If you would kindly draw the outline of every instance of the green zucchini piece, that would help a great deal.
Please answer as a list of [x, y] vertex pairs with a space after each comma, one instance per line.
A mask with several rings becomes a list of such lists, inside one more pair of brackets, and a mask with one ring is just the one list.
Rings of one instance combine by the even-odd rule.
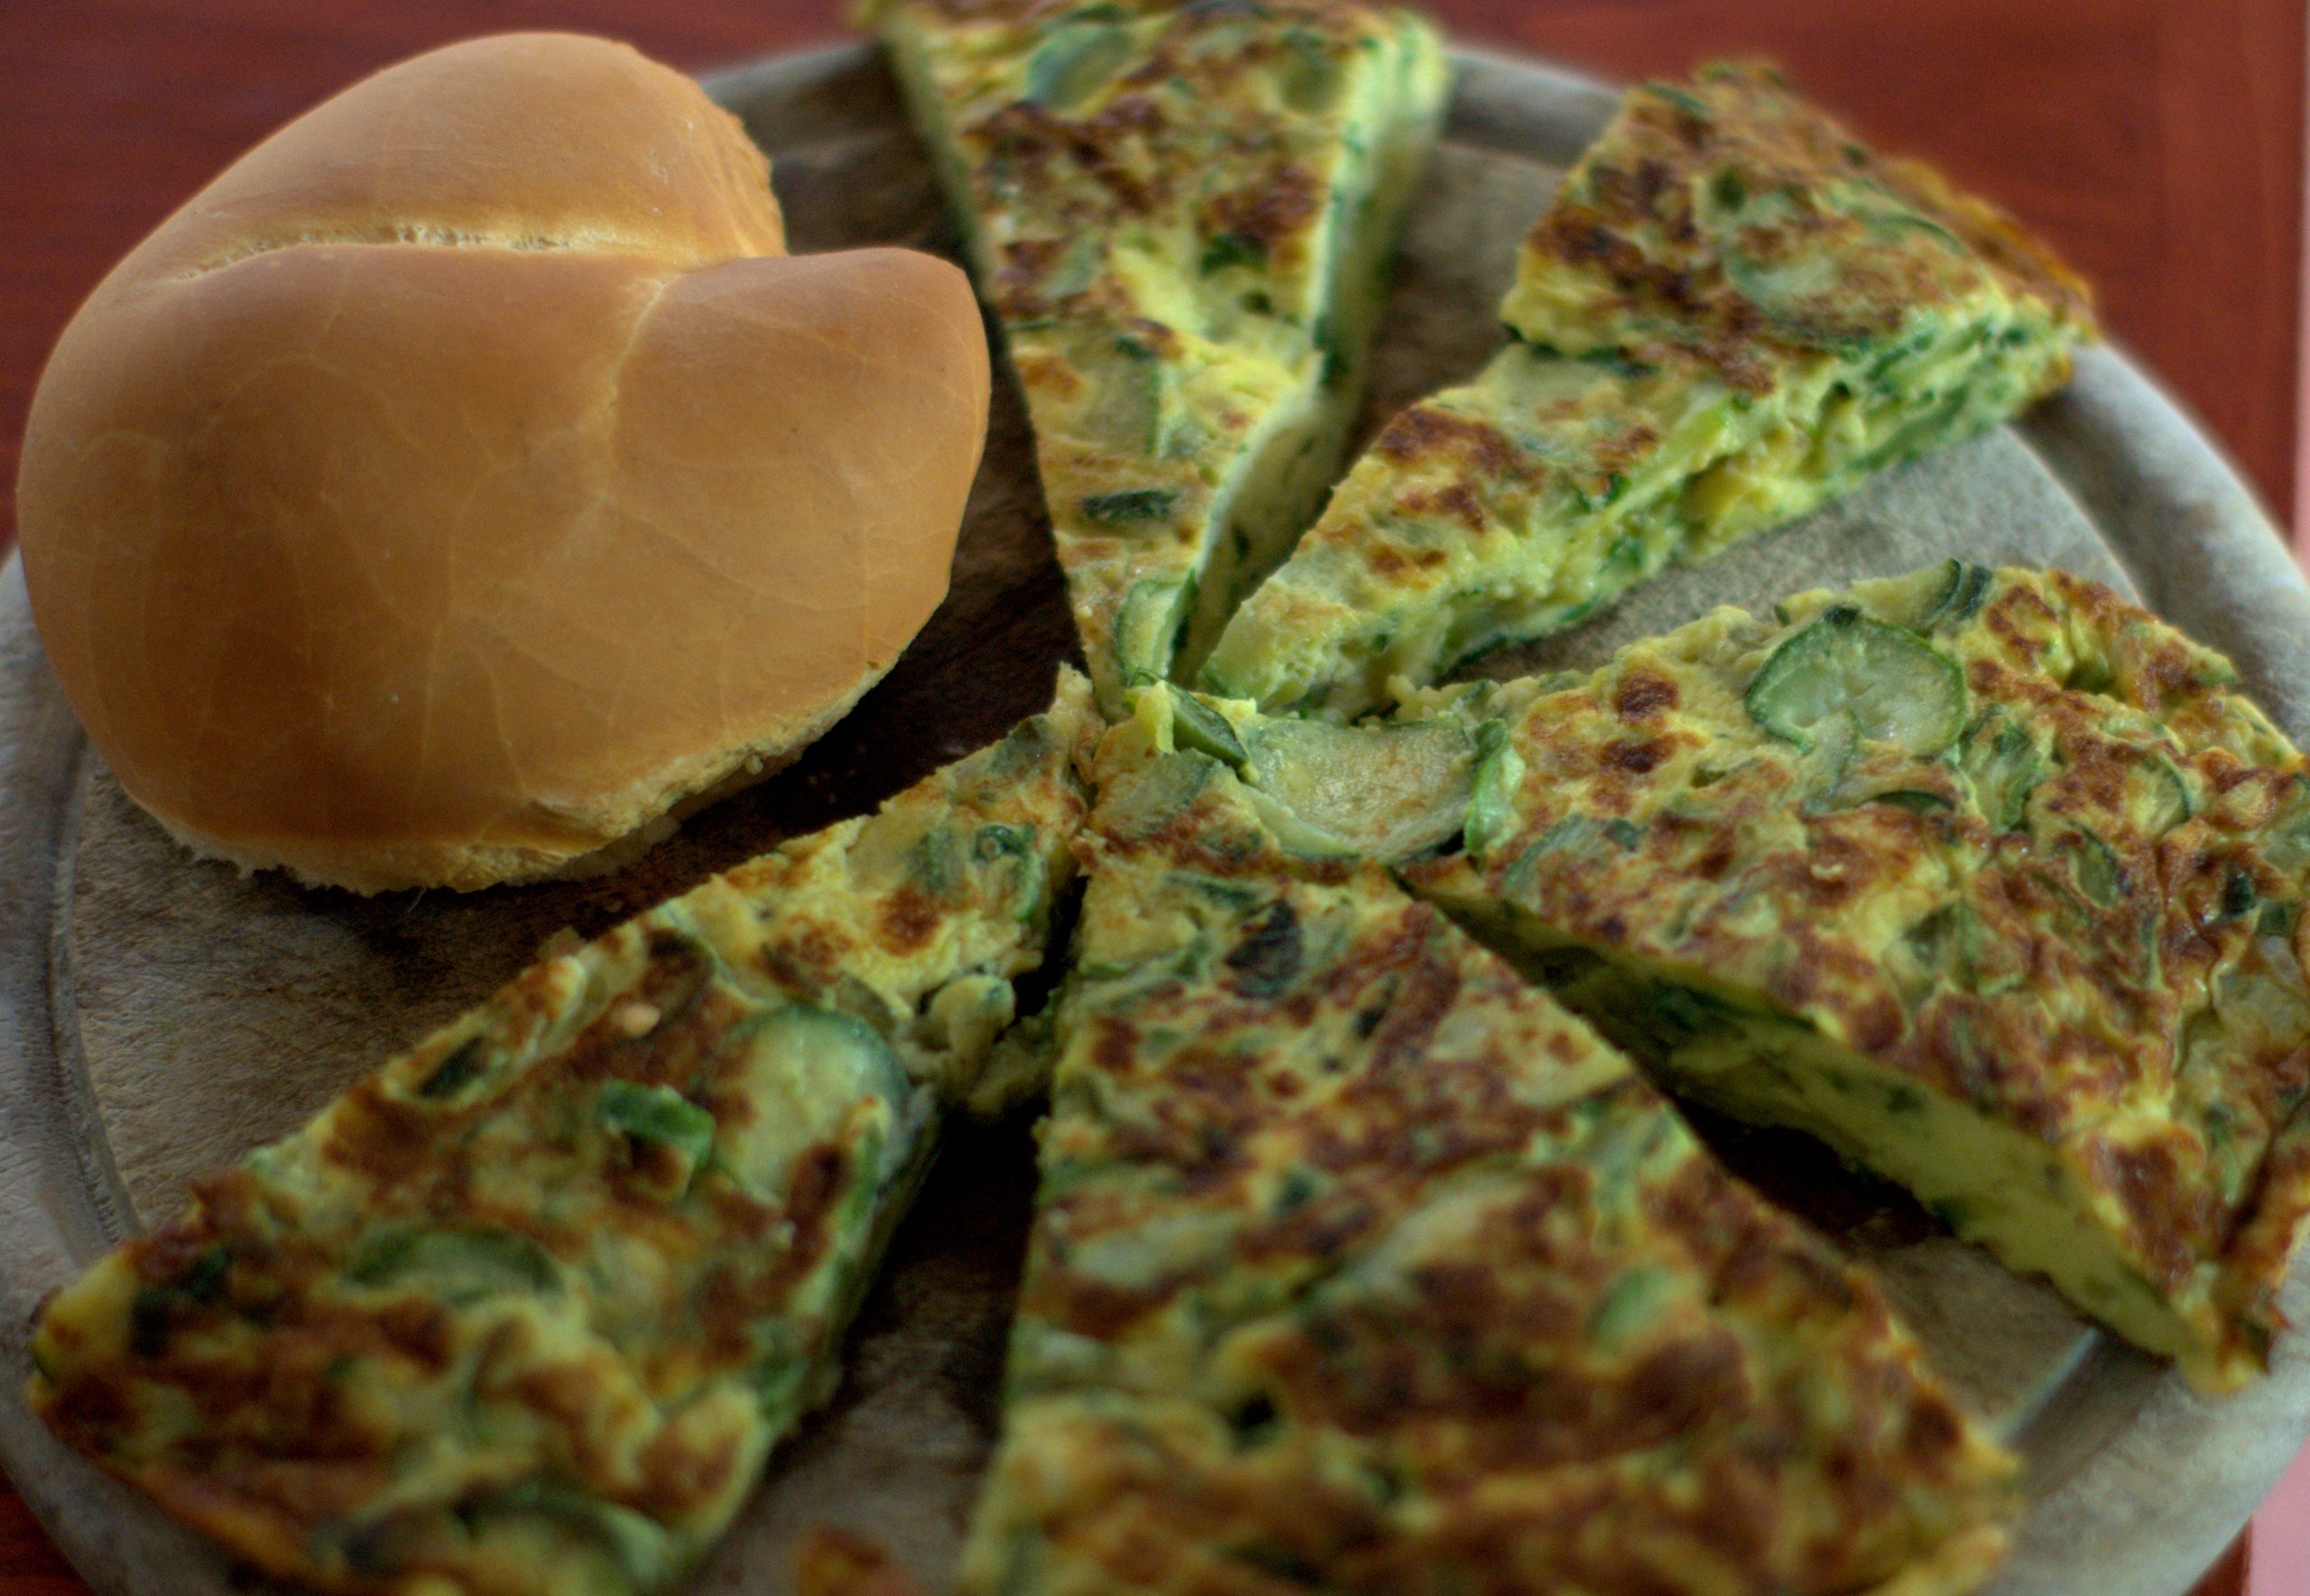
[[2030, 795], [2046, 776], [2047, 764], [2027, 730], [2000, 706], [1986, 713], [1968, 731], [1958, 758], [1959, 768], [1973, 790], [1975, 807], [1994, 830], [2016, 830], [2023, 825]]
[[1506, 890], [1513, 894], [1528, 890], [1533, 873], [1548, 856], [1558, 853], [1602, 857], [1634, 853], [1643, 843], [1643, 829], [1622, 816], [1601, 821], [1589, 815], [1576, 813], [1564, 816], [1522, 851], [1505, 876]]
[[204, 1305], [214, 1301], [223, 1290], [231, 1267], [230, 1254], [219, 1245], [207, 1249], [181, 1275], [172, 1281], [148, 1282], [136, 1288], [129, 1317], [129, 1346], [139, 1358], [162, 1356], [173, 1327], [174, 1318], [180, 1306]]
[[1145, 778], [1131, 784], [1122, 795], [1103, 799], [1110, 826], [1119, 837], [1129, 839], [1153, 835], [1178, 823], [1178, 817], [1189, 808], [1224, 767], [1207, 756], [1180, 757], [1156, 761]]
[[1027, 98], [1049, 109], [1062, 111], [1079, 104], [1107, 81], [1133, 52], [1130, 33], [1115, 21], [1103, 19], [1073, 20], [1053, 29], [1030, 57], [1027, 70]]
[[952, 826], [942, 823], [925, 827], [891, 827], [873, 832], [864, 840], [864, 858], [872, 860], [880, 879], [893, 886], [907, 884], [935, 899], [949, 897], [960, 886], [964, 863]]
[[1246, 767], [1250, 757], [1228, 720], [1191, 693], [1175, 689], [1170, 692], [1175, 746], [1217, 759], [1239, 771]]
[[1114, 645], [1119, 678], [1127, 686], [1148, 685], [1160, 679], [1191, 607], [1193, 593], [1188, 584], [1171, 578], [1143, 578], [1127, 592], [1118, 611]]
[[1959, 579], [1953, 586], [1947, 601], [1929, 620], [1929, 630], [1952, 630], [1967, 623], [1978, 613], [1995, 580], [1994, 573], [1990, 567], [1966, 563], [1962, 564]]
[[1905, 614], [1885, 614], [1885, 618], [1921, 633], [1949, 630], [1964, 624], [1977, 613], [1995, 581], [1991, 568], [1953, 558], [1934, 568], [1930, 586], [1925, 585], [1925, 572], [1902, 585], [1919, 587], [1915, 609]]
[[2219, 908], [2223, 919], [2241, 918], [2255, 906], [2258, 897], [2251, 874], [2233, 862], [2227, 866]]
[[776, 1104], [744, 1121], [720, 1125], [714, 1147], [716, 1167], [749, 1192], [783, 1200], [798, 1160], [809, 1149], [840, 1136], [842, 1125], [870, 1099], [890, 1104], [892, 1130], [877, 1144], [875, 1182], [894, 1176], [920, 1149], [928, 1087], [918, 1087], [887, 1039], [865, 1020], [839, 1010], [795, 1002], [760, 1017], [742, 1030], [751, 1091], [762, 1103]]
[[755, 1032], [755, 1046], [782, 1064], [790, 1064], [795, 1075], [818, 1084], [829, 1103], [843, 1104], [869, 1094], [903, 1102], [914, 1088], [906, 1068], [887, 1040], [864, 1020], [839, 1011], [796, 1002], [764, 1017]]
[[1946, 795], [1927, 789], [1896, 789], [1869, 795], [1861, 801], [1866, 804], [1883, 805], [1919, 815], [1954, 812], [1954, 805]]
[[1505, 724], [1489, 720], [1477, 727], [1476, 743], [1479, 759], [1464, 821], [1464, 845], [1470, 853], [1481, 860], [1514, 832], [1518, 820], [1514, 804], [1525, 774], [1525, 763], [1516, 750]]
[[1942, 983], [1953, 984], [1965, 991], [1977, 991], [1981, 985], [1982, 967], [1989, 935], [1974, 910], [1964, 902], [1953, 902], [1936, 909], [1906, 930], [1899, 943], [1911, 968], [1896, 973], [1906, 975], [1905, 985], [1919, 992]]
[[456, 1097], [488, 1071], [493, 1059], [485, 1038], [474, 1036], [448, 1053], [416, 1089], [419, 1097], [439, 1101]]
[[1964, 725], [1966, 700], [1963, 675], [1956, 663], [1907, 629], [1871, 618], [1852, 605], [1840, 604], [1776, 648], [1752, 679], [1744, 701], [1751, 716], [1771, 734], [1810, 751], [1825, 724], [1849, 722], [1860, 738], [1892, 743], [1915, 757], [1929, 757], [1954, 742]]
[[1251, 785], [1330, 842], [1327, 852], [1362, 853], [1390, 862], [1433, 850], [1463, 830], [1479, 758], [1476, 734], [1457, 720], [1437, 719], [1354, 727], [1319, 720], [1274, 719], [1261, 723], [1245, 739]]
[[1605, 1287], [1592, 1310], [1585, 1327], [1592, 1342], [1614, 1350], [1636, 1341], [1643, 1332], [1660, 1318], [1663, 1309], [1677, 1295], [1677, 1280], [1666, 1267], [1640, 1261], [1627, 1269]]
[[[1882, 336], [1850, 275], [1850, 262], [1836, 252], [1788, 248], [1785, 232], [1800, 209], [1821, 206], [1823, 198], [1786, 185], [1743, 195], [1742, 201], [1723, 221], [1723, 265], [1726, 279], [1788, 338], [1813, 348], [1853, 355], [1865, 354], [1880, 344]], [[1971, 251], [1950, 229], [1910, 208], [1887, 190], [1856, 187], [1838, 195], [1833, 205], [1881, 238], [1907, 233], [1919, 234], [1941, 244], [1946, 270], [1964, 271]], [[1923, 255], [1913, 258], [1911, 270], [1932, 271]]]
[[2123, 894], [2127, 878], [2121, 859], [2105, 840], [2082, 828], [2065, 840], [2070, 872], [2080, 890], [2093, 903], [2105, 908], [2114, 905]]
[[510, 1516], [545, 1518], [594, 1539], [606, 1551], [635, 1589], [651, 1589], [671, 1579], [678, 1572], [671, 1538], [658, 1523], [639, 1511], [536, 1479], [498, 1490], [463, 1505], [461, 1511], [473, 1522]]
[[[1094, 397], [1071, 429], [1082, 440], [1126, 455], [1160, 456], [1176, 409], [1173, 374], [1145, 344], [1106, 325], [1060, 329], [1048, 335], [1082, 377]], [[1161, 488], [1091, 496], [1082, 501], [1085, 516], [1102, 522], [1158, 518], [1168, 512], [1174, 494]]]
[[1237, 266], [1262, 271], [1268, 262], [1264, 241], [1253, 235], [1233, 232], [1224, 231], [1214, 235], [1206, 242], [1199, 263], [1199, 271], [1206, 276]]
[[1175, 491], [1164, 487], [1126, 490], [1084, 497], [1079, 505], [1086, 519], [1103, 524], [1115, 525], [1167, 519], [1178, 500]]
[[2156, 839], [2191, 818], [2196, 811], [2186, 780], [2180, 770], [2169, 760], [2160, 754], [2128, 771], [2127, 801], [2129, 810], [2137, 816], [2145, 835]]
[[2264, 858], [2286, 875], [2297, 875], [2310, 869], [2310, 781], [2298, 775], [2288, 781], [2268, 824], [2263, 841]]
[[635, 1139], [661, 1144], [682, 1155], [693, 1169], [705, 1159], [712, 1147], [716, 1125], [712, 1114], [670, 1086], [614, 1079], [604, 1085], [597, 1105], [602, 1119], [614, 1130]]
[[1049, 900], [1048, 871], [1035, 844], [1034, 828], [993, 823], [981, 826], [975, 835], [972, 851], [978, 863], [990, 864], [1007, 858], [1019, 877], [1020, 902], [1015, 918], [1021, 923], [1030, 923], [1044, 911]]
[[454, 1229], [408, 1229], [384, 1232], [372, 1239], [347, 1262], [346, 1278], [362, 1285], [409, 1287], [454, 1305], [504, 1292], [543, 1293], [559, 1289], [560, 1268], [535, 1240], [518, 1232], [496, 1227], [477, 1226]]
[[1264, 827], [1286, 853], [1306, 859], [1355, 861], [1363, 852], [1354, 843], [1303, 818], [1293, 809], [1271, 795], [1253, 788], [1245, 789], [1245, 797]]
[[1792, 775], [1792, 791], [1801, 795], [1802, 807], [1812, 812], [1848, 809], [1860, 800], [1847, 788], [1862, 762], [1862, 736], [1858, 721], [1851, 715], [1826, 718], [1813, 728], [1814, 740]]

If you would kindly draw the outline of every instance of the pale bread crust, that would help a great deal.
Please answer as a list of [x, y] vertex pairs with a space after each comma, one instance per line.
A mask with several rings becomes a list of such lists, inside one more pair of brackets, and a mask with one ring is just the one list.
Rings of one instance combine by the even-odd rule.
[[568, 35], [521, 34], [458, 44], [387, 69], [293, 122], [236, 163], [116, 268], [66, 329], [34, 395], [17, 491], [26, 574], [43, 646], [92, 740], [129, 793], [202, 852], [363, 891], [425, 884], [468, 888], [564, 872], [700, 794], [782, 763], [881, 678], [944, 596], [962, 511], [985, 436], [989, 357], [970, 284], [953, 265], [901, 249], [789, 258], [764, 158], [692, 82], [621, 45]]

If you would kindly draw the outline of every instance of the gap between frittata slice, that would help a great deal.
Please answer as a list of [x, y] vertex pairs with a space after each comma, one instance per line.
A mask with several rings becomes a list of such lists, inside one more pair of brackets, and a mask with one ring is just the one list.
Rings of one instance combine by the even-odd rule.
[[835, 1388], [839, 1341], [929, 1161], [942, 1115], [961, 1098], [1014, 1007], [1013, 982], [1041, 964], [1056, 897], [1069, 888], [1096, 715], [1086, 681], [1067, 671], [1051, 711], [857, 819], [794, 841], [531, 970], [351, 1089], [300, 1130], [197, 1183], [184, 1213], [107, 1256], [45, 1303], [32, 1334], [31, 1403], [63, 1439], [264, 1571], [343, 1593], [487, 1591], [504, 1596], [631, 1596], [668, 1589], [726, 1527], [777, 1443]]
[[1086, 657], [1104, 709], [1120, 715], [1124, 688], [1198, 662], [1239, 600], [1287, 553], [1336, 475], [1360, 398], [1401, 217], [1440, 117], [1449, 75], [1433, 28], [1410, 12], [1327, 0], [1182, 6], [1149, 0], [1052, 5], [1022, 0], [871, 0], [861, 10], [888, 47], [911, 115], [932, 152], [982, 294], [999, 319], [1035, 435], [1040, 474]]
[[1762, 67], [1720, 64], [1685, 85], [1636, 88], [1527, 238], [1502, 315], [1514, 338], [1477, 377], [1400, 412], [1354, 466], [1296, 552], [1232, 619], [1201, 673], [1211, 691], [1285, 709], [1351, 717], [1385, 705], [1391, 677], [1424, 686], [1485, 650], [1566, 629], [1672, 561], [1704, 558], [1850, 491], [1878, 470], [1993, 426], [2067, 380], [2072, 343], [2093, 336], [2086, 289], [2010, 218], [1914, 161], [1879, 159]]

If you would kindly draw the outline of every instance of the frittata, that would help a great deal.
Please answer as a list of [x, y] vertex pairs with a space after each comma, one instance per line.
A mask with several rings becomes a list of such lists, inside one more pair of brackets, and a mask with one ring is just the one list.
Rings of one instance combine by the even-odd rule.
[[114, 1251], [44, 1305], [32, 1342], [32, 1403], [64, 1439], [260, 1567], [329, 1591], [406, 1596], [621, 1596], [665, 1589], [726, 1526], [776, 1443], [834, 1388], [837, 1342], [930, 1153], [938, 1123], [1013, 1012], [1012, 980], [1040, 962], [1055, 896], [1070, 881], [1095, 713], [1086, 682], [1069, 675], [1051, 712], [894, 798], [878, 813], [790, 843], [519, 976], [494, 997], [354, 1086], [302, 1130], [199, 1183], [182, 1215]]
[[1448, 78], [1437, 34], [1411, 13], [1339, 0], [870, 0], [864, 9], [889, 46], [913, 117], [934, 151], [984, 297], [999, 318], [1036, 436], [1040, 472], [1087, 660], [1104, 707], [1119, 714], [1124, 687], [1168, 675], [1177, 652], [1197, 661], [1238, 600], [1288, 551], [1337, 475], [1408, 191], [1433, 140]]
[[1211, 690], [1268, 706], [1354, 715], [1385, 703], [1391, 677], [1424, 684], [1483, 650], [1565, 629], [1671, 561], [1705, 557], [1844, 493], [1885, 466], [1983, 429], [2066, 381], [2071, 343], [2093, 332], [2084, 287], [2010, 219], [1914, 162], [1880, 160], [1760, 67], [1716, 66], [1686, 85], [1635, 88], [1529, 236], [1502, 313], [1515, 338], [1473, 383], [1440, 392], [1398, 415], [1354, 468], [1297, 552], [1234, 616], [1202, 672]]
[[1178, 752], [1164, 694], [1150, 693], [1102, 752], [1102, 798], [1084, 840], [1091, 879], [1057, 1024], [1060, 1061], [1041, 1147], [1041, 1186], [1007, 1377], [1004, 1431], [964, 1557], [963, 1589], [980, 1595], [1338, 1591], [1936, 1596], [1977, 1589], [2003, 1551], [2013, 1465], [1934, 1383], [1871, 1282], [1725, 1175], [1621, 1054], [1372, 865], [1281, 849], [1245, 787], [1216, 759]]
[[2230, 665], [2102, 587], [2060, 574], [1950, 565], [1787, 602], [1776, 621], [1725, 608], [1566, 686], [1513, 693], [1501, 758], [1476, 784], [1463, 859], [1409, 867], [1418, 890], [1543, 975], [1607, 1035], [1733, 1115], [1804, 1128], [1899, 1184], [2016, 1268], [2044, 1273], [2084, 1311], [2216, 1390], [2257, 1373], [2280, 1320], [2273, 1300], [2310, 1204], [2310, 987], [2303, 905], [2310, 870], [2310, 767], [2241, 692]]

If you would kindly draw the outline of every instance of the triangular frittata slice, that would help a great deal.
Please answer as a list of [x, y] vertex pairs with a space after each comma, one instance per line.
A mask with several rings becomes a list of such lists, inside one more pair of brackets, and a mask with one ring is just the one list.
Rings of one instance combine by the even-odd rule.
[[977, 1596], [1113, 1592], [1726, 1591], [1950, 1596], [1979, 1588], [2004, 1549], [2013, 1466], [1936, 1385], [1870, 1280], [1726, 1175], [1620, 1053], [1375, 867], [1286, 853], [1224, 763], [1176, 752], [1158, 716], [1117, 730], [1102, 757], [1102, 803], [1086, 834], [1091, 879], [1057, 1023], [1058, 1066], [1041, 1148], [1041, 1185], [1005, 1385], [1004, 1428], [965, 1554], [962, 1588]]
[[1796, 1125], [1898, 1183], [2015, 1268], [2044, 1273], [2084, 1311], [2216, 1389], [2259, 1372], [2280, 1319], [2274, 1299], [2310, 1204], [2310, 767], [2241, 692], [2230, 665], [2102, 587], [2062, 575], [1951, 565], [1788, 601], [1772, 621], [1727, 608], [1549, 690], [1517, 691], [1501, 754], [1471, 804], [1465, 858], [1411, 869], [1418, 889], [1550, 980], [1566, 1000], [1677, 1085], [1743, 1118]]
[[260, 1568], [336, 1591], [626, 1596], [668, 1588], [727, 1525], [776, 1444], [834, 1388], [839, 1339], [928, 1161], [938, 1125], [1013, 1012], [1012, 981], [1040, 963], [1055, 897], [1070, 880], [1095, 712], [1083, 678], [1069, 676], [1052, 711], [860, 818], [796, 841], [523, 973], [492, 999], [355, 1085], [303, 1129], [196, 1185], [184, 1213], [109, 1255], [46, 1303], [32, 1337], [32, 1404], [64, 1439]]
[[1502, 314], [1516, 338], [1478, 377], [1400, 413], [1356, 465], [1297, 551], [1233, 619], [1203, 672], [1214, 692], [1352, 716], [1385, 703], [1391, 677], [1423, 685], [1483, 650], [1565, 629], [1671, 561], [1702, 558], [1847, 492], [1880, 469], [1990, 427], [2066, 381], [2072, 343], [2093, 334], [2085, 289], [2008, 217], [1910, 161], [1880, 160], [1760, 67], [1706, 69], [1689, 86], [1635, 88], [1529, 236]]
[[1235, 602], [1286, 553], [1335, 478], [1356, 406], [1406, 198], [1435, 135], [1448, 78], [1436, 33], [1410, 12], [1332, 0], [1178, 5], [1165, 0], [870, 0], [864, 10], [890, 49], [912, 115], [934, 151], [983, 295], [999, 318], [1035, 433], [1041, 480], [1091, 674], [1111, 714], [1127, 685], [1169, 675], [1177, 653], [1198, 660]]

